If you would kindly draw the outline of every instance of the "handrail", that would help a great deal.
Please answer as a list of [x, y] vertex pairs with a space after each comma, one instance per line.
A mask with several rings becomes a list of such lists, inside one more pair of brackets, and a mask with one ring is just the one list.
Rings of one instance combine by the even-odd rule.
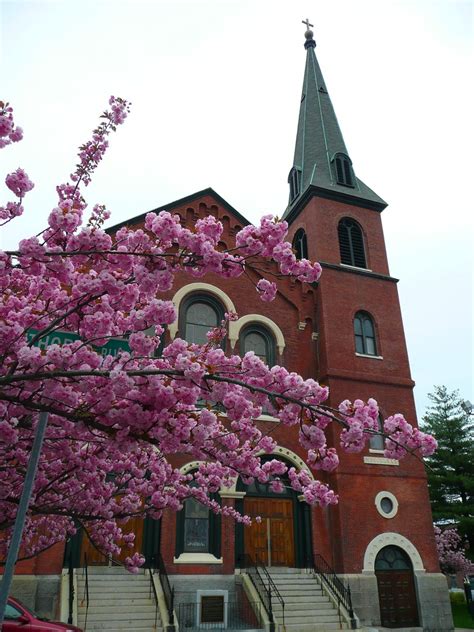
[[262, 561], [256, 556], [255, 564], [258, 570], [258, 566], [263, 570], [270, 594], [276, 596], [280, 603], [282, 608], [283, 626], [285, 622], [285, 603], [280, 593], [272, 579], [266, 567]]
[[72, 555], [69, 555], [68, 570], [68, 584], [69, 588], [68, 601], [68, 623], [71, 624], [73, 623], [73, 607], [75, 594], [74, 587], [74, 567], [72, 559]]
[[258, 594], [269, 619], [271, 630], [275, 630], [275, 621], [273, 611], [272, 596], [274, 596], [279, 600], [282, 607], [283, 623], [284, 625], [285, 609], [285, 603], [283, 599], [266, 568], [264, 564], [257, 558], [254, 560], [249, 554], [244, 554], [242, 559], [244, 568], [245, 568]]
[[174, 588], [170, 584], [169, 579], [163, 559], [161, 553], [157, 553], [156, 557], [159, 574], [159, 577], [168, 611], [169, 623], [170, 626], [174, 626]]
[[159, 601], [157, 592], [153, 577], [156, 570], [156, 556], [153, 555], [150, 562], [147, 562], [146, 566], [149, 572], [149, 579], [150, 583], [149, 592], [149, 597], [151, 597], [151, 593], [153, 592], [155, 603], [155, 620], [154, 629], [156, 630], [157, 626], [158, 612]]
[[87, 553], [84, 553], [84, 560], [83, 575], [85, 575], [84, 594], [83, 598], [86, 602], [86, 612], [85, 616], [84, 629], [88, 628], [87, 627], [87, 623], [89, 603], [89, 589], [88, 574]]
[[319, 554], [315, 554], [312, 560], [312, 569], [314, 573], [320, 577], [321, 581], [327, 585], [337, 599], [338, 603], [339, 617], [341, 616], [340, 608], [342, 604], [346, 610], [351, 621], [351, 626], [354, 630], [357, 626], [357, 622], [354, 613], [352, 602], [351, 593], [349, 585], [346, 586], [342, 580], [337, 576], [335, 572], [324, 558]]

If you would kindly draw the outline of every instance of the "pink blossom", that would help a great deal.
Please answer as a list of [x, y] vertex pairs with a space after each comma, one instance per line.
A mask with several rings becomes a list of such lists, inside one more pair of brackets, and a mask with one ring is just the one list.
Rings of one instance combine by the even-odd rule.
[[29, 191], [34, 187], [34, 183], [30, 180], [28, 176], [24, 170], [19, 168], [14, 172], [10, 173], [6, 178], [5, 181], [8, 187], [17, 197], [22, 198]]

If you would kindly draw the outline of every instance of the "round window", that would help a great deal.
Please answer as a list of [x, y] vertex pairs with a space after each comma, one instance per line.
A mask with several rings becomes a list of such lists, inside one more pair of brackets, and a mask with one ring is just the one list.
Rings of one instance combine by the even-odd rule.
[[375, 505], [378, 511], [383, 517], [388, 519], [393, 517], [397, 514], [398, 510], [398, 502], [395, 496], [391, 492], [385, 491], [381, 491], [376, 495], [375, 500]]
[[387, 497], [383, 497], [380, 503], [381, 508], [384, 513], [387, 514], [391, 513], [393, 509], [393, 503], [391, 499]]

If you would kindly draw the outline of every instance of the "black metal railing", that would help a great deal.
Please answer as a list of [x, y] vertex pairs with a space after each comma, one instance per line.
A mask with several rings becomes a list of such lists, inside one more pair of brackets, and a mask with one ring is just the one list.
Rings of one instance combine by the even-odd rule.
[[332, 592], [337, 601], [339, 616], [341, 622], [341, 605], [345, 608], [350, 619], [353, 630], [358, 626], [354, 613], [352, 602], [350, 587], [345, 585], [328, 563], [320, 554], [315, 554], [311, 560], [310, 568], [320, 579], [321, 583], [324, 583]]
[[268, 616], [271, 631], [275, 629], [274, 604], [275, 599], [281, 604], [282, 612], [283, 626], [285, 619], [285, 602], [272, 579], [266, 567], [257, 556], [254, 560], [250, 555], [245, 554], [242, 559], [242, 566], [246, 571], [250, 578], [258, 594], [262, 604]]
[[154, 573], [157, 571], [156, 556], [155, 554], [145, 565], [149, 573], [149, 598], [151, 598], [152, 593], [155, 603], [155, 620], [154, 629], [157, 630], [158, 611], [159, 603], [158, 596], [154, 580]]
[[158, 570], [160, 582], [161, 584], [168, 613], [169, 626], [174, 626], [174, 588], [170, 584], [169, 579], [163, 559], [160, 553], [156, 553], [156, 566]]
[[71, 624], [73, 623], [73, 607], [75, 594], [74, 587], [74, 567], [72, 557], [72, 555], [69, 555], [68, 568], [68, 584], [69, 588], [68, 599], [68, 623]]
[[177, 618], [179, 623], [179, 630], [189, 632], [195, 632], [212, 629], [215, 632], [220, 632], [227, 629], [238, 630], [260, 629], [262, 627], [261, 622], [260, 610], [261, 606], [259, 603], [252, 603], [246, 600], [224, 602], [221, 612], [206, 613], [201, 603], [179, 603], [176, 607]]
[[83, 575], [85, 579], [84, 584], [84, 591], [82, 601], [82, 605], [85, 601], [86, 607], [84, 627], [85, 631], [87, 628], [87, 623], [89, 603], [89, 589], [88, 574], [88, 570], [87, 553], [84, 553]]

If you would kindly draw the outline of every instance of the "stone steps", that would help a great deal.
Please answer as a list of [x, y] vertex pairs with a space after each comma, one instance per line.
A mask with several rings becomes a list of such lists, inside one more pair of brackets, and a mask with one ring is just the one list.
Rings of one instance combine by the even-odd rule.
[[77, 579], [78, 627], [85, 627], [87, 620], [87, 632], [123, 632], [127, 630], [133, 630], [139, 632], [162, 632], [161, 621], [158, 613], [156, 627], [155, 625], [156, 607], [153, 594], [150, 594], [150, 578], [142, 572], [137, 575], [133, 575], [121, 568], [90, 568], [88, 574], [89, 602], [86, 621], [85, 577], [79, 570]]
[[[293, 573], [280, 570], [267, 569], [274, 583], [285, 602], [284, 621], [286, 632], [321, 632], [346, 628], [345, 622], [341, 625], [337, 609], [323, 590], [321, 586], [314, 576], [297, 569], [292, 569]], [[273, 608], [275, 620], [283, 627], [283, 607], [276, 597], [273, 601]]]

